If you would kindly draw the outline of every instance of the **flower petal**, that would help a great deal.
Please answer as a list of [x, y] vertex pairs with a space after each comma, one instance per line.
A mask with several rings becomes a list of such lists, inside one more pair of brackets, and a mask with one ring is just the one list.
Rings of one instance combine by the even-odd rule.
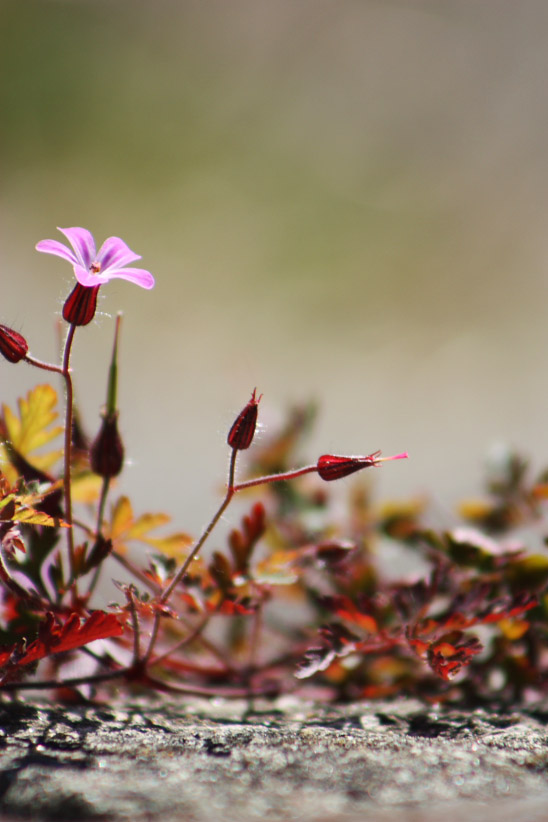
[[83, 268], [89, 268], [90, 264], [96, 259], [96, 250], [94, 238], [88, 230], [80, 227], [73, 227], [64, 229], [58, 227], [58, 230], [64, 234], [72, 245], [78, 261]]
[[153, 289], [155, 282], [153, 275], [147, 270], [136, 268], [125, 268], [121, 269], [110, 269], [104, 281], [115, 278], [119, 278], [127, 280], [146, 289]]
[[103, 273], [109, 268], [118, 269], [142, 258], [133, 252], [121, 238], [115, 237], [109, 237], [104, 242], [97, 255], [97, 260], [100, 262]]
[[52, 240], [43, 240], [36, 244], [35, 249], [44, 253], [52, 254], [67, 260], [74, 265], [78, 262], [74, 252], [58, 241]]
[[97, 286], [108, 282], [108, 277], [102, 277], [91, 272], [77, 263], [73, 265], [74, 274], [77, 280], [82, 286], [89, 287]]

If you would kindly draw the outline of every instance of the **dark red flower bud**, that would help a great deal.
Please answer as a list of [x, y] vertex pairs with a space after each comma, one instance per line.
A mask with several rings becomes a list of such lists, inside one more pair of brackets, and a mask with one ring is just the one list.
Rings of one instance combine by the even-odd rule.
[[367, 467], [376, 466], [382, 462], [399, 459], [404, 459], [408, 457], [407, 452], [390, 457], [380, 458], [381, 451], [377, 451], [370, 455], [366, 456], [349, 456], [323, 455], [318, 459], [317, 466], [317, 471], [320, 477], [326, 481], [331, 481], [343, 478], [363, 469]]
[[90, 323], [95, 316], [97, 300], [97, 294], [100, 286], [95, 286], [87, 287], [77, 283], [73, 290], [64, 303], [63, 312], [63, 317], [68, 323], [78, 326], [84, 326]]
[[0, 325], [0, 352], [10, 363], [16, 363], [25, 357], [28, 351], [28, 344], [24, 337], [12, 329], [4, 325]]
[[256, 397], [256, 389], [254, 389], [250, 400], [238, 416], [232, 426], [228, 435], [227, 442], [234, 450], [245, 450], [250, 446], [254, 436], [256, 427], [258, 412], [258, 404], [263, 396]]
[[122, 471], [124, 456], [124, 449], [117, 425], [117, 413], [104, 416], [100, 430], [90, 449], [90, 463], [93, 472], [104, 478], [110, 478], [118, 475]]

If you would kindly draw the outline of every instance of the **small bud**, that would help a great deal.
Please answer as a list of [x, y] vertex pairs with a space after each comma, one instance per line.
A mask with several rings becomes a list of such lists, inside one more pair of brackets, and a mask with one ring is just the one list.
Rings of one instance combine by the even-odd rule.
[[408, 457], [407, 452], [390, 457], [380, 458], [381, 451], [377, 451], [370, 455], [366, 456], [349, 456], [323, 455], [318, 459], [317, 466], [317, 471], [320, 477], [326, 481], [331, 481], [343, 478], [363, 469], [367, 467], [376, 466], [385, 461], [400, 459], [404, 459]]
[[28, 344], [24, 337], [12, 329], [4, 325], [0, 325], [0, 352], [10, 363], [16, 363], [25, 357], [28, 351]]
[[254, 436], [256, 427], [258, 411], [258, 404], [263, 396], [256, 397], [256, 389], [254, 389], [250, 400], [238, 416], [232, 426], [228, 435], [227, 442], [234, 450], [245, 450], [250, 446]]
[[80, 326], [84, 326], [90, 323], [95, 316], [97, 300], [97, 294], [100, 286], [94, 286], [88, 287], [77, 283], [73, 290], [64, 303], [63, 312], [63, 318], [72, 325]]
[[93, 472], [104, 478], [110, 478], [118, 475], [122, 471], [124, 456], [124, 449], [117, 425], [117, 413], [104, 415], [100, 431], [91, 446], [90, 453], [90, 463]]

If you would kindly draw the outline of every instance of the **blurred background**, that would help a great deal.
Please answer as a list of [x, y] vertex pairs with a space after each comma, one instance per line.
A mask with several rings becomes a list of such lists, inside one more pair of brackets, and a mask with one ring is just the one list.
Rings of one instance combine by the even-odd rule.
[[[197, 532], [217, 503], [227, 464], [226, 432], [255, 385], [262, 394], [261, 422], [272, 431], [291, 403], [316, 399], [321, 412], [306, 454], [410, 451], [411, 459], [374, 472], [378, 497], [400, 498], [428, 491], [443, 509], [481, 488], [485, 456], [500, 442], [523, 449], [538, 469], [548, 463], [548, 320], [548, 167], [548, 3], [535, 0], [275, 0], [0, 0], [0, 233], [1, 321], [24, 333], [36, 357], [56, 357], [55, 321], [74, 282], [69, 264], [33, 251], [38, 239], [62, 238], [55, 226], [87, 226], [99, 241], [118, 234], [139, 254], [158, 282], [150, 293], [118, 280], [102, 289], [99, 319], [77, 333], [73, 358], [77, 394], [87, 428], [94, 433], [103, 401], [115, 313], [124, 310], [120, 376], [121, 424], [129, 461], [119, 489], [133, 494], [137, 510], [168, 510], [178, 527]], [[1, 400], [9, 403], [41, 379], [37, 371], [1, 362]]]

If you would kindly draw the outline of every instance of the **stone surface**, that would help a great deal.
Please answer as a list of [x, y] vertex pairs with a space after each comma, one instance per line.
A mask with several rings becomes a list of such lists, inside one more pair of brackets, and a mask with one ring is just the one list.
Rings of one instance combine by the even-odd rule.
[[481, 821], [545, 820], [548, 815], [548, 708], [512, 713], [433, 711], [414, 701], [322, 706], [286, 698], [273, 703], [257, 703], [186, 700], [178, 703], [141, 702], [128, 705], [61, 708], [42, 703], [5, 703], [0, 706], [0, 809], [3, 819], [64, 820], [168, 820], [248, 822], [272, 819], [323, 822], [370, 820], [382, 822]]

